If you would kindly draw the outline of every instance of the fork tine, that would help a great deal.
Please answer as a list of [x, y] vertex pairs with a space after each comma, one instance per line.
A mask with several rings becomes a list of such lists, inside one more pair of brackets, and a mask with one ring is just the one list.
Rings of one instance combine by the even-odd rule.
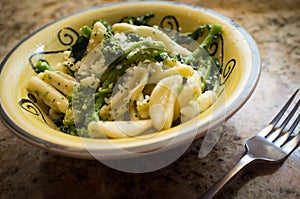
[[[280, 120], [292, 102], [299, 91], [300, 89], [297, 89], [294, 93], [289, 99], [281, 110], [277, 114], [272, 120], [268, 126], [257, 134], [260, 135], [258, 136], [265, 137], [271, 133], [274, 128]], [[269, 139], [272, 141], [274, 140]], [[280, 130], [279, 134], [281, 132]], [[276, 132], [277, 134], [279, 133], [277, 132]]]
[[[299, 99], [295, 106], [294, 106], [292, 110], [289, 114], [285, 119], [281, 125], [273, 132], [268, 135], [267, 140], [271, 142], [272, 142], [276, 139], [278, 138], [278, 137], [284, 129], [286, 126], [290, 121], [299, 107], [300, 103], [300, 99]], [[295, 124], [295, 129], [297, 125], [298, 124]], [[295, 96], [293, 96], [292, 98], [293, 100]], [[290, 103], [293, 102], [289, 100]], [[295, 94], [297, 94], [298, 90], [297, 91]], [[294, 125], [293, 123], [292, 127]], [[277, 122], [278, 124], [278, 121]]]
[[276, 141], [276, 138], [280, 135], [283, 130], [283, 128], [279, 127], [280, 128], [276, 128], [276, 130], [271, 132], [266, 138], [268, 141], [273, 142], [275, 139]]
[[300, 121], [300, 113], [298, 116], [287, 132], [276, 140], [274, 143], [276, 146], [280, 147], [284, 144], [295, 129], [299, 123]]
[[297, 89], [294, 93], [289, 99], [281, 110], [280, 110], [267, 127], [266, 127], [257, 134], [258, 135], [262, 137], [265, 137], [272, 132], [272, 131], [281, 118], [292, 102], [300, 89]]
[[290, 154], [294, 149], [296, 149], [300, 142], [300, 130], [291, 140], [287, 141], [287, 143], [283, 145], [282, 149], [286, 154]]
[[271, 131], [272, 133], [272, 131], [274, 127], [272, 124], [270, 124], [264, 128], [258, 133], [256, 134], [258, 135], [262, 137], [263, 137], [267, 136]]
[[299, 90], [298, 88], [295, 92], [286, 103], [282, 109], [280, 111], [271, 122], [270, 124], [274, 125], [274, 126], [278, 123], [281, 118], [292, 102], [297, 94]]

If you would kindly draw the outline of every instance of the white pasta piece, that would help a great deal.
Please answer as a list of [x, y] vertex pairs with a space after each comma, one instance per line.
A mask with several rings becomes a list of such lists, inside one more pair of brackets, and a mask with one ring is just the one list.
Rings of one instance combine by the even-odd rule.
[[181, 122], [184, 122], [189, 120], [193, 118], [199, 114], [200, 112], [200, 108], [198, 103], [196, 99], [192, 99], [194, 100], [190, 100], [185, 106], [181, 108], [180, 113], [181, 111]]
[[69, 69], [64, 65], [64, 62], [60, 62], [55, 65], [51, 66], [54, 71], [61, 71], [63, 73], [68, 73]]
[[117, 120], [121, 119], [121, 118], [128, 109], [129, 104], [130, 100], [135, 100], [142, 91], [147, 82], [148, 78], [148, 73], [146, 68], [137, 67], [133, 67], [126, 71], [125, 75], [120, 79], [121, 83], [117, 83], [118, 88], [117, 92], [113, 95], [111, 100], [112, 112], [115, 119]]
[[63, 77], [68, 80], [76, 82], [76, 79], [72, 76], [68, 74], [61, 71], [55, 71], [57, 74]]
[[51, 71], [47, 70], [37, 76], [39, 77], [39, 78], [52, 86], [58, 90], [65, 95], [66, 95], [70, 94], [73, 90], [73, 88], [76, 83], [74, 80], [70, 80], [70, 78], [68, 78], [68, 79], [61, 75], [62, 74], [64, 73], [60, 72], [62, 73], [58, 73]]
[[193, 97], [194, 99], [201, 95], [201, 86], [202, 88], [201, 78], [198, 72], [194, 72], [193, 75], [187, 78], [187, 82], [184, 85], [179, 95], [178, 100], [179, 98], [179, 103], [181, 107], [185, 106], [188, 103], [189, 99], [190, 101]]
[[58, 91], [53, 87], [40, 79], [39, 77], [35, 76], [34, 76], [29, 79], [27, 86], [27, 91], [28, 89], [29, 93], [33, 93], [35, 94], [44, 101], [45, 104], [63, 113], [65, 113], [68, 107], [68, 102], [67, 98]]
[[215, 92], [210, 90], [208, 91], [207, 91], [200, 95], [197, 99], [200, 109], [200, 112], [202, 112], [206, 110], [217, 100], [217, 96]]
[[86, 52], [88, 53], [92, 50], [103, 41], [104, 37], [107, 32], [107, 30], [105, 26], [100, 22], [96, 22], [93, 27], [92, 33], [91, 33], [89, 42], [87, 48]]
[[158, 83], [153, 90], [150, 97], [149, 108], [149, 114], [152, 121], [152, 125], [158, 130], [162, 130], [167, 129], [171, 127], [174, 115], [174, 109], [175, 105], [178, 95], [179, 88], [181, 87], [182, 83], [182, 77], [178, 75], [174, 75], [176, 76], [172, 76], [165, 78], [158, 82]]
[[113, 138], [123, 138], [135, 136], [139, 135], [150, 128], [151, 126], [151, 120], [139, 120], [137, 121], [100, 121], [96, 122], [94, 121], [89, 123], [88, 127], [88, 131], [91, 138], [106, 138], [104, 137]]
[[185, 64], [178, 64], [178, 65], [168, 69], [164, 70], [161, 67], [160, 71], [156, 71], [152, 73], [151, 74], [150, 79], [149, 77], [149, 82], [153, 82], [154, 83], [160, 81], [160, 80], [170, 76], [177, 75], [184, 76], [182, 77], [187, 77], [192, 76], [195, 72], [193, 71], [195, 71], [192, 67]]
[[165, 33], [158, 29], [152, 27], [146, 26], [137, 26], [126, 23], [117, 23], [112, 26], [112, 30], [115, 32], [132, 32], [137, 34], [143, 37], [150, 37], [154, 39], [154, 40], [161, 41], [165, 44], [167, 51], [177, 54], [180, 54], [184, 56], [187, 56], [191, 54], [191, 52], [185, 48], [178, 44], [167, 35]]
[[203, 112], [206, 110], [216, 101], [217, 97], [216, 93], [213, 91], [206, 91], [197, 98], [195, 99], [190, 100], [185, 106], [181, 108], [181, 121], [184, 122], [191, 119], [196, 116], [202, 112]]

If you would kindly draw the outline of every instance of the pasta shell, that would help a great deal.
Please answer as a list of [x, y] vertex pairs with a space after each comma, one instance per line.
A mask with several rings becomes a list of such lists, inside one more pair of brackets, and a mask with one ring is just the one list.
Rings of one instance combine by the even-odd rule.
[[185, 106], [191, 99], [194, 99], [201, 95], [201, 88], [202, 84], [201, 82], [201, 78], [198, 72], [194, 72], [192, 76], [188, 77], [187, 76], [187, 81], [184, 85], [181, 92], [180, 93], [178, 99], [179, 97], [179, 103], [181, 107]]
[[111, 102], [112, 112], [115, 119], [117, 120], [124, 115], [124, 113], [129, 110], [128, 109], [129, 103], [131, 99], [136, 99], [137, 97], [142, 91], [147, 82], [148, 78], [148, 73], [146, 69], [145, 68], [137, 67], [133, 67], [135, 68], [131, 68], [121, 79], [120, 82], [124, 82], [117, 84], [119, 88], [116, 92], [112, 97]]
[[49, 84], [54, 87], [65, 95], [66, 95], [70, 94], [73, 90], [73, 88], [76, 83], [75, 81], [68, 79], [61, 75], [61, 73], [57, 73], [52, 71], [47, 70], [43, 73], [41, 73], [38, 75], [40, 79], [41, 79]]
[[87, 48], [87, 53], [88, 53], [95, 48], [98, 44], [102, 42], [104, 38], [107, 31], [106, 27], [100, 22], [96, 22], [93, 27], [93, 29], [90, 38]]
[[27, 85], [27, 89], [30, 93], [34, 93], [44, 101], [44, 103], [53, 108], [63, 113], [65, 113], [68, 107], [68, 102], [67, 98], [58, 91], [53, 87], [40, 79], [40, 78], [36, 76], [32, 76]]
[[205, 92], [197, 98], [198, 103], [200, 108], [200, 112], [202, 112], [206, 110], [217, 100], [217, 96], [215, 92], [210, 90]]
[[176, 75], [180, 75], [184, 77], [188, 77], [193, 75], [195, 73], [193, 68], [190, 66], [183, 64], [178, 64], [178, 66], [175, 66], [171, 68], [164, 70], [160, 67], [159, 69], [159, 66], [152, 64], [154, 71], [157, 70], [161, 70], [153, 73], [152, 72], [150, 79], [149, 77], [149, 82], [157, 82], [162, 79], [167, 77]]
[[104, 137], [113, 138], [123, 138], [136, 136], [142, 133], [151, 127], [151, 120], [139, 120], [137, 121], [106, 121], [90, 122], [88, 126], [88, 128], [89, 134], [91, 138], [106, 138]]
[[184, 122], [196, 116], [202, 112], [206, 110], [216, 101], [217, 97], [216, 93], [213, 91], [206, 91], [197, 98], [195, 99], [190, 100], [186, 105], [181, 108], [181, 121]]
[[181, 87], [182, 83], [182, 77], [178, 75], [174, 75], [176, 76], [172, 76], [165, 78], [158, 82], [158, 83], [151, 93], [149, 105], [149, 114], [152, 121], [152, 125], [158, 130], [162, 130], [167, 129], [171, 127], [174, 115], [174, 111], [175, 105], [177, 99], [179, 88]]
[[154, 39], [154, 40], [161, 41], [165, 44], [166, 48], [169, 52], [173, 52], [176, 54], [180, 54], [184, 56], [192, 55], [191, 54], [191, 52], [185, 48], [178, 44], [170, 38], [170, 37], [160, 30], [152, 27], [146, 26], [137, 26], [126, 23], [117, 23], [112, 26], [113, 31], [116, 32], [132, 32], [137, 34], [143, 37], [150, 37]]

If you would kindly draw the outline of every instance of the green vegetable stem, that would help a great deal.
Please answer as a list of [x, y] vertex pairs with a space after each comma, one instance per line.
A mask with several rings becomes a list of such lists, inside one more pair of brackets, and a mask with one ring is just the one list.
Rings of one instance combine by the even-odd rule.
[[190, 56], [186, 59], [186, 63], [189, 64], [204, 56], [207, 52], [207, 51], [212, 44], [214, 40], [218, 38], [221, 33], [222, 29], [223, 28], [219, 25], [213, 25], [211, 29], [208, 34], [198, 48], [194, 51], [193, 52], [191, 56]]
[[44, 72], [46, 70], [52, 70], [50, 64], [46, 61], [48, 60], [43, 59], [39, 59], [38, 62], [37, 61], [35, 68], [36, 66], [35, 70], [37, 73]]
[[[166, 51], [165, 47], [163, 42], [159, 41], [144, 41], [144, 40], [138, 42], [134, 44], [125, 51], [123, 55], [122, 55], [109, 65], [109, 66], [103, 74], [101, 78], [102, 83], [103, 81], [102, 87], [104, 88], [108, 88], [110, 84], [114, 85], [117, 81], [119, 77], [125, 73], [126, 69], [127, 69], [133, 65], [146, 60], [153, 62], [156, 62], [155, 58], [160, 54]], [[118, 66], [122, 66], [118, 69], [117, 68]]]

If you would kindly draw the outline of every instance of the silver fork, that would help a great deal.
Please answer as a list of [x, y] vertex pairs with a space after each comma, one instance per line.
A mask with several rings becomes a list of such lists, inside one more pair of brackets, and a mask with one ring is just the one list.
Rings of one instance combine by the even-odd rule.
[[[300, 98], [294, 106], [290, 112], [288, 110], [293, 101], [299, 91], [298, 88], [295, 92], [280, 111], [269, 124], [264, 128], [257, 134], [248, 140], [245, 145], [246, 149], [246, 153], [244, 155], [237, 164], [205, 193], [200, 197], [203, 199], [209, 199], [214, 197], [224, 186], [229, 180], [245, 167], [249, 163], [254, 161], [259, 162], [263, 161], [273, 163], [278, 163], [284, 161], [292, 152], [295, 149], [299, 146], [300, 138], [300, 131], [294, 134], [294, 131], [299, 123], [300, 119], [300, 115], [297, 111], [300, 103]], [[285, 130], [288, 124], [291, 120], [295, 121], [289, 126], [288, 130]], [[289, 113], [286, 117], [285, 118], [285, 116], [288, 111]], [[281, 125], [278, 125], [280, 120]]]

